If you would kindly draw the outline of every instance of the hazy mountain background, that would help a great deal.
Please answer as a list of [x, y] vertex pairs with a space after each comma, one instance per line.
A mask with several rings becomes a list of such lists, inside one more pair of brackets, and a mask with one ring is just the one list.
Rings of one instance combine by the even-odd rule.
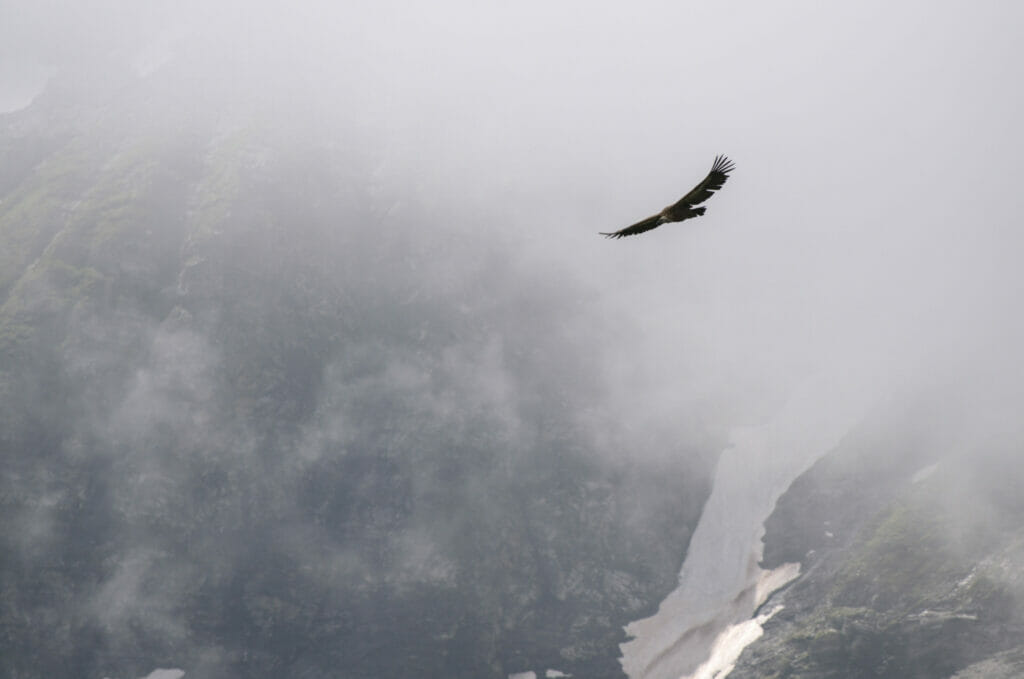
[[465, 216], [411, 204], [415, 219], [389, 215], [395, 188], [375, 182], [359, 138], [325, 150], [294, 126], [267, 127], [230, 106], [230, 122], [166, 116], [162, 107], [182, 76], [171, 67], [151, 80], [115, 82], [98, 102], [79, 103], [76, 81], [55, 80], [31, 108], [7, 117], [8, 185], [3, 204], [6, 253], [3, 314], [5, 663], [13, 676], [140, 676], [156, 666], [181, 666], [200, 676], [301, 676], [342, 672], [352, 676], [483, 676], [504, 674], [529, 661], [612, 674], [622, 625], [669, 590], [706, 489], [710, 461], [700, 426], [672, 441], [627, 431], [612, 408], [602, 346], [587, 342], [590, 333], [631, 334], [593, 312], [590, 291], [566, 275], [512, 259], [496, 244], [450, 224]]
[[[790, 487], [766, 525], [765, 567], [800, 561], [804, 575], [769, 604], [784, 604], [739, 662], [734, 676], [1019, 676], [1022, 357], [1019, 110], [1022, 11], [1010, 4], [700, 5], [367, 4], [30, 2], [0, 2], [0, 656], [4, 677], [142, 677], [161, 666], [195, 677], [482, 677], [554, 669], [581, 677], [623, 676], [617, 659], [627, 623], [652, 614], [675, 583], [722, 451], [736, 427], [768, 424], [801, 385], [824, 373], [836, 392], [807, 417], [826, 418], [846, 390], [870, 395], [865, 420]], [[736, 159], [738, 169], [701, 219], [612, 244], [598, 237], [662, 208], [701, 178], [718, 152]]]

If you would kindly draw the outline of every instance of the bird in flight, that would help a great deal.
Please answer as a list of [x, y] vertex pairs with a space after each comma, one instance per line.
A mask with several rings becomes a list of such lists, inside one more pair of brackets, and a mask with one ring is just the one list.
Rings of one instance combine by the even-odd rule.
[[706, 207], [693, 207], [704, 202], [723, 186], [729, 174], [734, 168], [734, 163], [721, 154], [716, 157], [710, 172], [705, 178], [677, 202], [665, 208], [659, 213], [649, 217], [616, 232], [599, 234], [610, 238], [617, 239], [646, 232], [666, 223], [677, 222], [705, 214]]

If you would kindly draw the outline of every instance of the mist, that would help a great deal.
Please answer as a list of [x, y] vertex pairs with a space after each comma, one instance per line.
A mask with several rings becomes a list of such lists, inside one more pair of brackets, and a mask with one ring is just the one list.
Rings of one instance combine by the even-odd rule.
[[[0, 8], [0, 207], [4, 440], [9, 588], [5, 626], [29, 609], [37, 627], [53, 614], [76, 657], [37, 663], [41, 640], [19, 638], [20, 671], [146, 674], [177, 666], [189, 677], [262, 670], [318, 677], [333, 662], [357, 675], [403, 676], [442, 642], [452, 675], [485, 676], [571, 668], [603, 677], [615, 663], [561, 633], [588, 628], [614, 653], [626, 623], [651, 615], [674, 586], [724, 450], [763, 451], [764, 465], [725, 455], [734, 494], [749, 495], [771, 477], [754, 529], [796, 475], [867, 428], [891, 444], [923, 430], [920, 459], [908, 453], [907, 474], [940, 460], [978, 472], [935, 476], [939, 496], [962, 498], [977, 527], [1006, 509], [1005, 479], [1019, 479], [1024, 332], [1020, 218], [1023, 9], [1007, 3], [728, 4], [492, 4], [156, 2], [109, 2], [5, 2]], [[616, 242], [601, 237], [677, 201], [724, 152], [738, 167], [701, 218]], [[86, 569], [91, 582], [45, 613], [24, 584], [39, 566]], [[404, 628], [410, 602], [453, 591], [459, 600]], [[414, 659], [380, 661], [368, 639], [388, 634]], [[949, 545], [962, 544], [964, 530], [950, 522]]]

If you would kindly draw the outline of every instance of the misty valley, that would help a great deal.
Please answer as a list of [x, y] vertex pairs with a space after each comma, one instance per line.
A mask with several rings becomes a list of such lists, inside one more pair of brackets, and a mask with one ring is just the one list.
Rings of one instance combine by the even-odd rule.
[[[646, 13], [534, 11], [319, 8], [280, 13], [269, 6], [134, 10], [87, 3], [64, 16], [24, 5], [21, 37], [0, 17], [0, 679], [786, 679], [1008, 679], [1024, 677], [1024, 364], [1016, 168], [988, 172], [991, 148], [1022, 143], [1005, 101], [965, 74], [1024, 62], [993, 57], [1013, 31], [949, 42], [949, 30], [989, 30], [997, 20], [940, 9], [912, 54], [893, 59], [919, 15], [895, 8], [892, 23], [878, 22], [871, 7], [727, 16], [706, 9], [712, 29], [684, 41]], [[932, 149], [899, 190], [879, 187], [874, 151], [895, 146], [891, 156]], [[664, 86], [684, 62], [742, 85]], [[714, 157], [711, 173], [676, 205], [619, 232], [660, 196], [681, 196]], [[741, 60], [703, 47], [738, 25]], [[860, 71], [861, 21], [883, 45]], [[176, 11], [195, 13], [194, 42], [173, 21]], [[944, 104], [969, 84], [981, 93], [958, 109]], [[46, 67], [6, 67], [19, 49]], [[802, 168], [834, 155], [827, 172]], [[975, 136], [948, 135], [967, 120]], [[871, 192], [871, 209], [851, 205]]]

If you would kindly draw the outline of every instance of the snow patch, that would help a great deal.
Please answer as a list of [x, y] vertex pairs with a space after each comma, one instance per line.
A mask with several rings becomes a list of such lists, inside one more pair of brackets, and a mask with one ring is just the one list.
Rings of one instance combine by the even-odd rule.
[[143, 679], [180, 679], [185, 676], [185, 671], [178, 669], [156, 669]]
[[[716, 672], [724, 671], [722, 643], [734, 650], [745, 635], [760, 634], [758, 625], [750, 620], [770, 594], [799, 574], [798, 564], [786, 564], [768, 573], [759, 567], [763, 546], [764, 522], [780, 496], [800, 473], [837, 445], [843, 436], [860, 420], [867, 408], [870, 382], [859, 383], [846, 375], [823, 375], [806, 383], [767, 424], [734, 429], [729, 446], [721, 455], [711, 493], [692, 538], [679, 579], [679, 586], [662, 602], [656, 614], [625, 627], [631, 640], [621, 645], [623, 671], [632, 679], [679, 679], [711, 666], [712, 654], [717, 652]], [[731, 635], [727, 644], [721, 635]]]
[[763, 571], [755, 588], [755, 610], [763, 605], [772, 594], [799, 577], [801, 567], [800, 563], [786, 563], [770, 571]]
[[733, 669], [737, 660], [744, 649], [763, 635], [763, 624], [784, 607], [778, 606], [769, 612], [738, 624], [732, 625], [721, 633], [712, 645], [710, 657], [695, 672], [683, 679], [724, 679]]

